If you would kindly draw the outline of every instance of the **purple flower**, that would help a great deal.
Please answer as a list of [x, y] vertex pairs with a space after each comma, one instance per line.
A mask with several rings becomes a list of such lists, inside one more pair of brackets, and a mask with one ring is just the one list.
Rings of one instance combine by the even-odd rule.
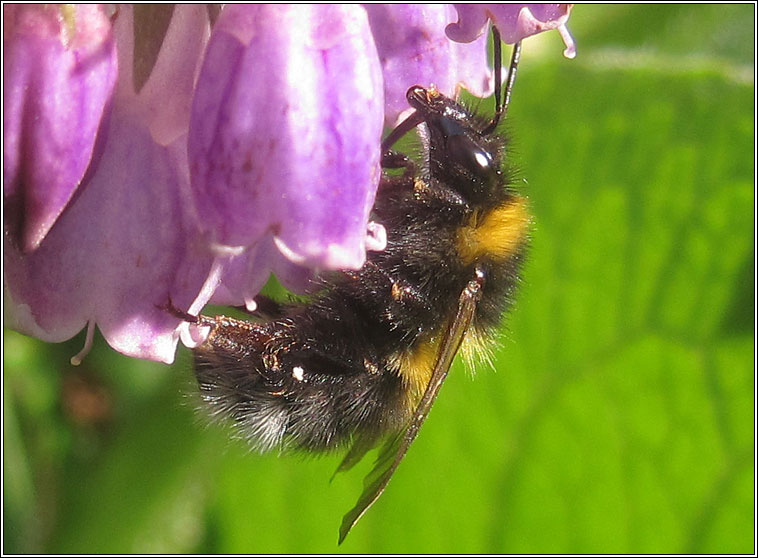
[[507, 43], [514, 43], [522, 39], [547, 30], [558, 29], [566, 45], [564, 55], [569, 58], [574, 58], [576, 54], [574, 41], [565, 25], [574, 4], [456, 4], [455, 7], [458, 12], [458, 22], [448, 25], [446, 29], [447, 34], [453, 41], [468, 42], [475, 40], [484, 32], [487, 23], [491, 20], [501, 32], [502, 39]]
[[409, 111], [405, 93], [411, 86], [419, 84], [433, 85], [442, 93], [451, 97], [456, 97], [462, 84], [471, 94], [481, 97], [490, 96], [493, 91], [493, 75], [487, 59], [488, 38], [483, 35], [468, 44], [450, 41], [445, 32], [446, 25], [457, 17], [453, 5], [400, 5], [370, 4], [365, 6], [381, 63], [384, 80], [385, 112], [385, 124], [392, 127], [399, 122], [402, 113]]
[[[489, 95], [493, 77], [487, 65], [485, 23], [492, 18], [508, 42], [547, 28], [565, 29], [568, 8], [534, 8], [513, 12], [514, 7], [458, 8], [458, 24], [452, 6], [343, 6], [227, 5], [211, 25], [206, 8], [198, 5], [118, 7], [110, 17], [99, 6], [56, 7], [6, 6], [5, 52], [4, 255], [6, 292], [14, 328], [48, 341], [67, 340], [87, 325], [91, 337], [96, 324], [112, 347], [128, 355], [171, 363], [179, 338], [192, 345], [187, 325], [166, 309], [170, 305], [197, 314], [208, 301], [253, 307], [253, 298], [272, 272], [292, 290], [306, 290], [312, 275], [320, 269], [360, 268], [367, 249], [383, 249], [383, 226], [368, 221], [380, 175], [380, 147], [383, 125], [393, 125], [407, 108], [404, 92], [413, 84], [433, 85], [451, 97], [463, 86], [476, 95]], [[451, 42], [445, 34], [451, 35], [467, 42]], [[139, 21], [150, 20], [147, 34]]]
[[214, 242], [226, 246], [253, 247], [268, 236], [291, 261], [304, 265], [331, 268], [360, 268], [365, 258], [366, 226], [380, 172], [378, 145], [381, 139], [383, 116], [382, 75], [365, 12], [360, 6], [330, 6], [230, 5], [222, 11], [207, 50], [194, 97], [188, 145], [193, 191], [201, 222]]
[[169, 299], [187, 308], [196, 301], [198, 310], [209, 298], [203, 289], [213, 261], [196, 229], [196, 219], [188, 199], [189, 185], [186, 138], [193, 81], [207, 35], [208, 23], [203, 7], [177, 7], [152, 75], [137, 94], [132, 84], [132, 9], [120, 7], [113, 30], [118, 46], [120, 73], [107, 125], [107, 137], [102, 156], [75, 200], [32, 254], [17, 250], [6, 233], [4, 237], [5, 282], [15, 329], [47, 341], [61, 341], [72, 337], [86, 325], [97, 324], [109, 344], [124, 354], [171, 363], [178, 339], [179, 320], [157, 307]]
[[4, 5], [4, 78], [3, 95], [4, 123], [4, 192], [6, 208], [6, 229], [23, 250], [31, 251], [37, 248], [68, 203], [82, 180], [93, 156], [100, 126], [112, 95], [117, 73], [116, 51], [109, 19], [100, 7], [93, 5], [72, 6]]

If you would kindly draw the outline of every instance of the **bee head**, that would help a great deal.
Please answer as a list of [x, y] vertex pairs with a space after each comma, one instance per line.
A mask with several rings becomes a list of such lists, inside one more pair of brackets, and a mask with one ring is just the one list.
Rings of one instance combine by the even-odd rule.
[[483, 127], [481, 119], [474, 116], [457, 102], [441, 94], [435, 89], [426, 89], [420, 86], [414, 86], [409, 89], [406, 96], [409, 102], [425, 125], [424, 135], [427, 146], [430, 177], [441, 181], [458, 191], [466, 201], [474, 204], [490, 197], [493, 189], [500, 185], [502, 138], [492, 133], [494, 126]]
[[501, 40], [499, 30], [493, 26], [495, 81], [495, 112], [491, 121], [485, 124], [456, 101], [444, 96], [434, 88], [426, 89], [418, 85], [410, 88], [405, 96], [416, 113], [406, 121], [411, 124], [424, 123], [430, 178], [439, 180], [456, 190], [468, 203], [476, 205], [499, 198], [502, 189], [501, 164], [504, 139], [494, 133], [500, 120], [504, 118], [509, 105], [511, 92], [520, 58], [521, 42], [514, 44], [504, 90], [502, 88]]

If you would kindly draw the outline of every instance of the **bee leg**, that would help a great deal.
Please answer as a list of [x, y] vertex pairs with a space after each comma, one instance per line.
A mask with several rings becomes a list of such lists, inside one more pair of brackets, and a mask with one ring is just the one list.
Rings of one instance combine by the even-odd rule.
[[383, 153], [381, 164], [382, 168], [387, 169], [404, 169], [404, 176], [415, 173], [416, 165], [409, 157], [404, 154], [390, 150]]
[[182, 310], [174, 305], [170, 295], [168, 295], [166, 303], [161, 305], [155, 304], [156, 308], [167, 312], [177, 318], [190, 323], [198, 323], [201, 321], [201, 317]]
[[404, 169], [402, 174], [398, 175], [391, 175], [385, 174], [380, 184], [380, 189], [387, 191], [395, 189], [405, 189], [412, 188], [414, 182], [413, 179], [416, 174], [416, 165], [413, 160], [401, 153], [389, 150], [384, 152], [381, 163], [382, 169]]
[[392, 281], [391, 288], [391, 297], [393, 305], [400, 305], [404, 308], [409, 309], [410, 312], [415, 313], [421, 310], [428, 312], [432, 311], [432, 304], [427, 295], [413, 283], [399, 279]]
[[381, 147], [383, 153], [389, 152], [391, 147], [402, 137], [411, 130], [423, 122], [424, 122], [424, 115], [415, 109], [409, 116], [395, 127], [382, 142]]

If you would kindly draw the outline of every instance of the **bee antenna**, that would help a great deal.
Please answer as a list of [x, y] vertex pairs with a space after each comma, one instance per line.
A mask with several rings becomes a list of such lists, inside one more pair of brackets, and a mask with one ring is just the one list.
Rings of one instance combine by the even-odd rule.
[[504, 92], [501, 91], [502, 87], [502, 43], [500, 33], [496, 26], [492, 27], [494, 51], [495, 89], [495, 113], [490, 123], [481, 133], [483, 135], [488, 135], [496, 128], [500, 120], [505, 117], [510, 101], [511, 92], [520, 58], [521, 48], [521, 40], [514, 44]]

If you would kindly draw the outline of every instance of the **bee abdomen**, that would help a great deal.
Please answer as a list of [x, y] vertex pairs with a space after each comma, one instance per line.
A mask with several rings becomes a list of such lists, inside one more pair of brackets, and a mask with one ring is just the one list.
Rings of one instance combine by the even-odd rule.
[[[195, 350], [195, 372], [204, 400], [210, 405], [213, 415], [232, 419], [236, 423], [239, 436], [245, 438], [255, 449], [266, 451], [276, 447], [315, 451], [326, 451], [343, 447], [357, 434], [378, 437], [385, 432], [400, 427], [404, 416], [403, 384], [400, 378], [387, 369], [385, 364], [364, 357], [359, 359], [327, 346], [315, 348], [308, 342], [308, 326], [301, 324], [297, 328], [285, 321], [252, 324], [226, 318], [216, 318], [216, 326], [206, 342]], [[244, 352], [231, 351], [243, 337], [249, 339]]]

